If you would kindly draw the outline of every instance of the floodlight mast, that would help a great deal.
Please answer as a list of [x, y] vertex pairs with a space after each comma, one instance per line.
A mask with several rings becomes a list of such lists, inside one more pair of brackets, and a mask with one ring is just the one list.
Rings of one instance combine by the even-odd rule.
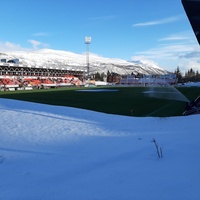
[[87, 71], [87, 77], [88, 75], [87, 79], [89, 80], [90, 79], [90, 75], [89, 66], [90, 68], [89, 63], [89, 46], [91, 42], [91, 37], [87, 37], [89, 36], [85, 37], [86, 51], [86, 57]]

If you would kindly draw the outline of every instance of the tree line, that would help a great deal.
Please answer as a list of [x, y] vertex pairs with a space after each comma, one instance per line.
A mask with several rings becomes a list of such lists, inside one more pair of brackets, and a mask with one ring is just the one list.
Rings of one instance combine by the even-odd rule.
[[177, 67], [177, 68], [174, 73], [175, 73], [178, 79], [178, 83], [193, 82], [200, 82], [200, 75], [198, 71], [197, 69], [196, 71], [192, 69], [192, 68], [185, 72], [184, 76], [180, 71], [179, 67]]
[[[178, 66], [177, 69], [173, 72], [175, 73], [177, 78], [178, 78], [178, 83], [195, 82], [200, 82], [200, 74], [198, 70], [196, 70], [196, 71], [192, 69], [192, 68], [185, 72], [185, 74], [183, 75], [180, 70]], [[97, 72], [97, 73], [93, 75], [94, 80], [99, 81], [104, 81], [106, 76], [107, 77], [111, 74], [108, 70], [107, 74], [103, 73], [101, 73]]]

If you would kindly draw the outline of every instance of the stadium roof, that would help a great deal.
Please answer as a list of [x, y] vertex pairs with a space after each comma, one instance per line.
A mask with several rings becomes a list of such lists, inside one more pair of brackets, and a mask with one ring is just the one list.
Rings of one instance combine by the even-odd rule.
[[200, 44], [200, 0], [182, 0], [182, 3], [188, 18], [195, 34], [199, 44]]

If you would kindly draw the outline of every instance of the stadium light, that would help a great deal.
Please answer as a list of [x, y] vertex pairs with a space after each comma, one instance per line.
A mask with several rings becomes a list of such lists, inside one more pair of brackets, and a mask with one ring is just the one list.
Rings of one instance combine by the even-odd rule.
[[86, 51], [86, 59], [87, 69], [87, 73], [88, 77], [87, 77], [89, 81], [90, 77], [89, 72], [90, 74], [89, 67], [89, 46], [91, 42], [91, 37], [87, 37], [89, 36], [85, 37]]

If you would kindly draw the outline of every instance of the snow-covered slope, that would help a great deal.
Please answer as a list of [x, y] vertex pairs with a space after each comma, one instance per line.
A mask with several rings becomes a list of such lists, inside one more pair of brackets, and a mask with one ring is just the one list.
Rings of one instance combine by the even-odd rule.
[[[199, 154], [200, 150], [200, 135], [198, 130], [200, 129], [200, 115], [163, 118], [158, 118], [148, 117], [142, 118], [112, 115], [74, 108], [48, 105], [12, 100], [4, 99], [0, 98], [0, 107], [1, 111], [0, 130], [1, 145], [0, 146], [0, 175], [1, 179], [0, 184], [0, 199], [3, 200], [200, 200], [200, 158]], [[154, 137], [163, 151], [163, 158], [158, 159], [155, 146], [153, 142], [151, 142]]]
[[[78, 70], [86, 70], [86, 54], [77, 54], [70, 52], [58, 50], [46, 49], [40, 49], [42, 50], [30, 51], [22, 51], [14, 52], [0, 53], [0, 59], [13, 59], [18, 58], [22, 64], [35, 67], [36, 66], [43, 67], [62, 68], [66, 68]], [[89, 54], [90, 72], [95, 74], [96, 72], [103, 73], [107, 73], [108, 71], [120, 74], [129, 74], [133, 73], [135, 74], [139, 73], [144, 74], [165, 74], [168, 72], [154, 64], [150, 63], [139, 63], [129, 62], [125, 60], [114, 58], [105, 58], [91, 53]]]

